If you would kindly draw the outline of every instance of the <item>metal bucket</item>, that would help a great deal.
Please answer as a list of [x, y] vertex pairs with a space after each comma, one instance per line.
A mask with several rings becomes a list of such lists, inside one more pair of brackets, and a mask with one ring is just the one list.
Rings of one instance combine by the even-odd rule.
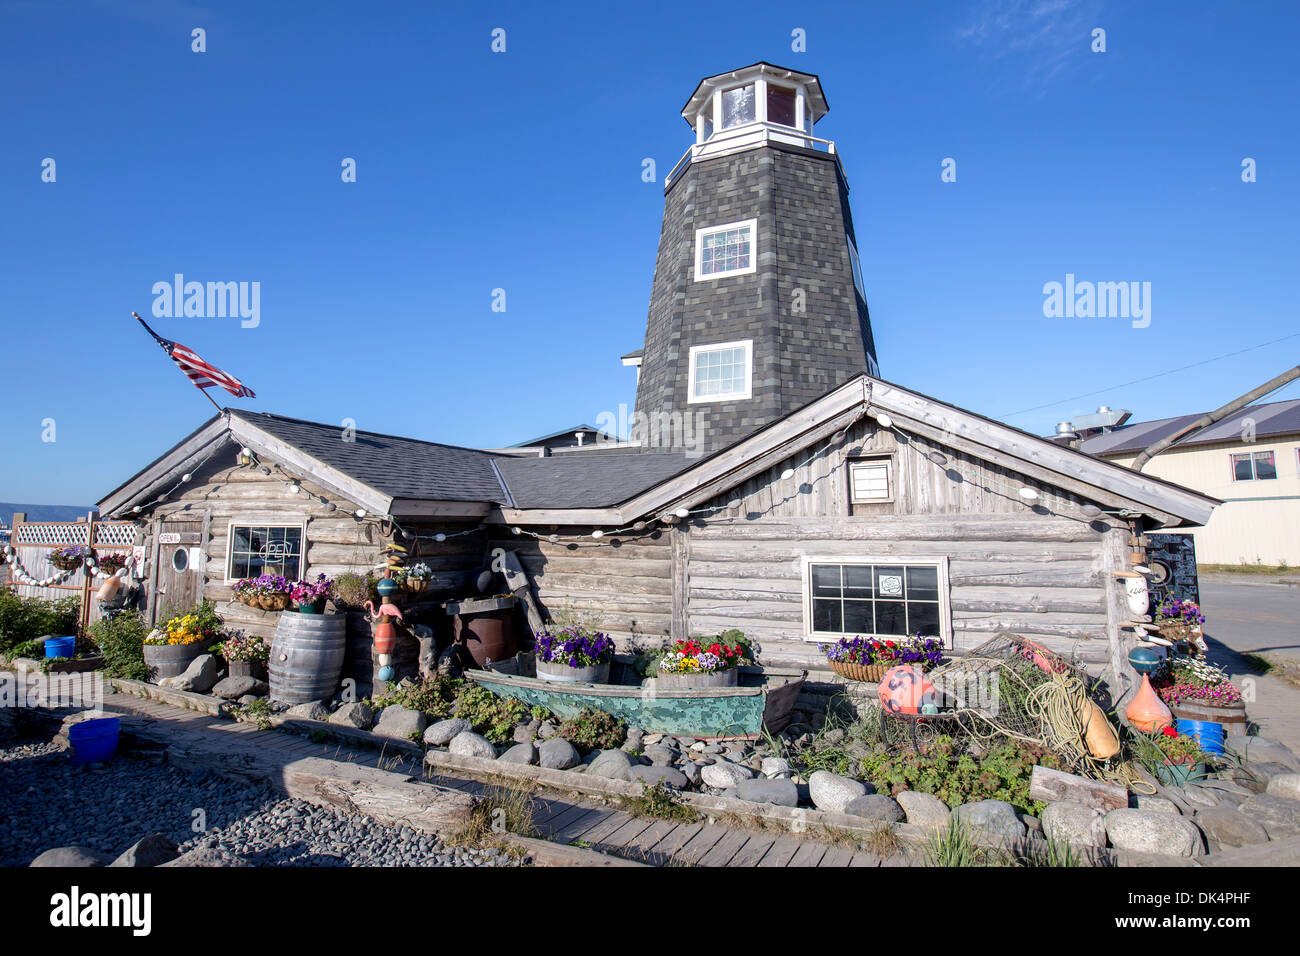
[[609, 682], [610, 662], [591, 666], [578, 668], [563, 664], [549, 663], [538, 660], [536, 664], [537, 678], [558, 683], [593, 683], [604, 684]]
[[328, 700], [332, 698], [339, 683], [346, 647], [346, 618], [341, 614], [315, 614], [281, 614], [271, 646], [269, 670], [270, 695], [272, 699], [294, 704]]

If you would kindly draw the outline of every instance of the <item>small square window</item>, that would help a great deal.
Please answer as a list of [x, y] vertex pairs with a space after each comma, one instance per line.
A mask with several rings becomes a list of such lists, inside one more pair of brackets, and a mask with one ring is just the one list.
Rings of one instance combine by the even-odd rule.
[[293, 581], [302, 577], [303, 541], [303, 528], [299, 526], [238, 525], [231, 523], [230, 527], [226, 577], [228, 582], [243, 578], [255, 577], [265, 574], [280, 575]]
[[752, 83], [748, 85], [727, 90], [722, 92], [722, 128], [727, 129], [732, 127], [755, 122], [756, 116], [755, 90]]
[[1277, 479], [1277, 472], [1274, 451], [1249, 452], [1230, 455], [1231, 459], [1234, 481], [1266, 480]]
[[752, 339], [741, 342], [692, 347], [690, 351], [690, 389], [688, 403], [750, 399], [752, 392]]
[[892, 501], [892, 490], [890, 486], [890, 459], [875, 459], [849, 462], [850, 491], [851, 502], [860, 503]]
[[767, 87], [767, 120], [772, 123], [790, 127], [796, 127], [796, 94], [794, 90], [770, 84]]
[[705, 228], [696, 231], [695, 281], [700, 281], [753, 273], [756, 267], [756, 229], [757, 219]]
[[808, 559], [805, 564], [806, 619], [809, 629], [808, 639], [823, 639], [827, 636], [853, 635], [895, 638], [918, 635], [948, 640], [948, 620], [944, 597], [947, 587], [946, 565], [942, 562], [904, 559], [901, 564], [873, 564], [870, 559]]

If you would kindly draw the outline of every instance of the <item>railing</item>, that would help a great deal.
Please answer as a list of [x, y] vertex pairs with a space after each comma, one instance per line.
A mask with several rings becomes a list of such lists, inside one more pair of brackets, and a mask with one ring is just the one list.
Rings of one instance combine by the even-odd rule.
[[753, 138], [752, 142], [743, 142], [743, 149], [765, 144], [771, 141], [778, 141], [813, 149], [823, 147], [828, 154], [837, 155], [834, 141], [817, 137], [795, 128], [769, 122], [755, 122], [717, 132], [704, 142], [691, 145], [670, 171], [665, 182], [665, 188], [671, 186], [685, 166], [698, 157], [709, 154], [725, 155], [726, 140]]

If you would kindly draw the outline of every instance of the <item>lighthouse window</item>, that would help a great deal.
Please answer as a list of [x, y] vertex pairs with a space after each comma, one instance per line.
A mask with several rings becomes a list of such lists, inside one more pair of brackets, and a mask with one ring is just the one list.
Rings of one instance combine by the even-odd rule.
[[756, 122], [755, 90], [752, 84], [727, 90], [722, 93], [722, 128], [725, 129], [744, 124]]
[[725, 276], [751, 273], [755, 271], [755, 251], [756, 219], [696, 230], [696, 250], [695, 277], [697, 281]]
[[790, 127], [796, 127], [796, 95], [794, 90], [768, 84], [767, 90], [767, 117], [769, 122]]
[[743, 399], [751, 398], [752, 364], [752, 340], [692, 347], [690, 351], [690, 374], [691, 388], [689, 398], [690, 403]]

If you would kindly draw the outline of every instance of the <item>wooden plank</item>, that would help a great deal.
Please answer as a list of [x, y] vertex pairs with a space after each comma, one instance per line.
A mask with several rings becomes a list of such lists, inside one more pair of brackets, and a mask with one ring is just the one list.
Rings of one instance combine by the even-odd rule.
[[305, 758], [288, 763], [283, 770], [283, 786], [289, 795], [363, 814], [385, 824], [410, 826], [422, 832], [449, 833], [467, 826], [476, 801], [465, 793], [424, 784], [406, 783], [400, 775], [313, 758]]
[[791, 860], [801, 847], [802, 843], [799, 839], [791, 835], [783, 835], [778, 837], [759, 862], [758, 867], [783, 867], [789, 865]]
[[652, 820], [650, 825], [624, 844], [627, 856], [647, 862], [661, 863], [666, 861], [658, 851], [656, 847], [677, 829], [683, 825], [674, 821], [662, 820]]
[[710, 824], [704, 826], [687, 841], [675, 854], [678, 859], [693, 865], [698, 864], [699, 860], [720, 840], [731, 831], [719, 826]]
[[533, 596], [532, 586], [513, 550], [505, 550], [503, 572], [510, 590], [522, 603], [531, 632], [535, 636], [545, 629], [545, 623]]
[[671, 588], [672, 616], [670, 628], [670, 636], [673, 641], [689, 639], [691, 587], [690, 578], [690, 535], [688, 525], [678, 524], [671, 527], [669, 534], [671, 542]]
[[793, 867], [816, 867], [828, 849], [828, 845], [809, 840], [803, 843], [787, 865]]
[[746, 868], [756, 866], [776, 841], [776, 837], [771, 835], [757, 834], [752, 834], [732, 859], [728, 866], [735, 868]]
[[879, 867], [881, 864], [881, 858], [871, 853], [861, 851], [854, 854], [848, 865], [851, 867]]
[[745, 844], [751, 835], [750, 831], [739, 829], [728, 831], [706, 854], [699, 858], [697, 865], [704, 867], [726, 867]]
[[1029, 793], [1030, 799], [1046, 802], [1072, 802], [1104, 810], [1123, 809], [1128, 807], [1128, 791], [1124, 787], [1036, 765], [1032, 769]]
[[581, 806], [573, 808], [576, 812], [563, 816], [552, 823], [550, 839], [560, 842], [570, 842], [578, 838], [578, 835], [607, 818], [613, 811], [594, 807]]
[[651, 819], [632, 816], [624, 825], [600, 840], [600, 844], [603, 849], [621, 849], [632, 845], [640, 835], [650, 829], [654, 823], [664, 821], [655, 821]]
[[841, 847], [830, 847], [816, 866], [824, 868], [841, 868], [849, 865], [854, 855], [854, 851]]
[[663, 865], [675, 859], [685, 845], [689, 843], [705, 826], [701, 823], [679, 824], [673, 827], [650, 848], [650, 854], [653, 861], [658, 865]]
[[580, 833], [576, 837], [586, 843], [596, 846], [602, 845], [605, 838], [610, 836], [634, 819], [631, 815], [619, 810], [614, 810], [607, 813], [602, 819]]

